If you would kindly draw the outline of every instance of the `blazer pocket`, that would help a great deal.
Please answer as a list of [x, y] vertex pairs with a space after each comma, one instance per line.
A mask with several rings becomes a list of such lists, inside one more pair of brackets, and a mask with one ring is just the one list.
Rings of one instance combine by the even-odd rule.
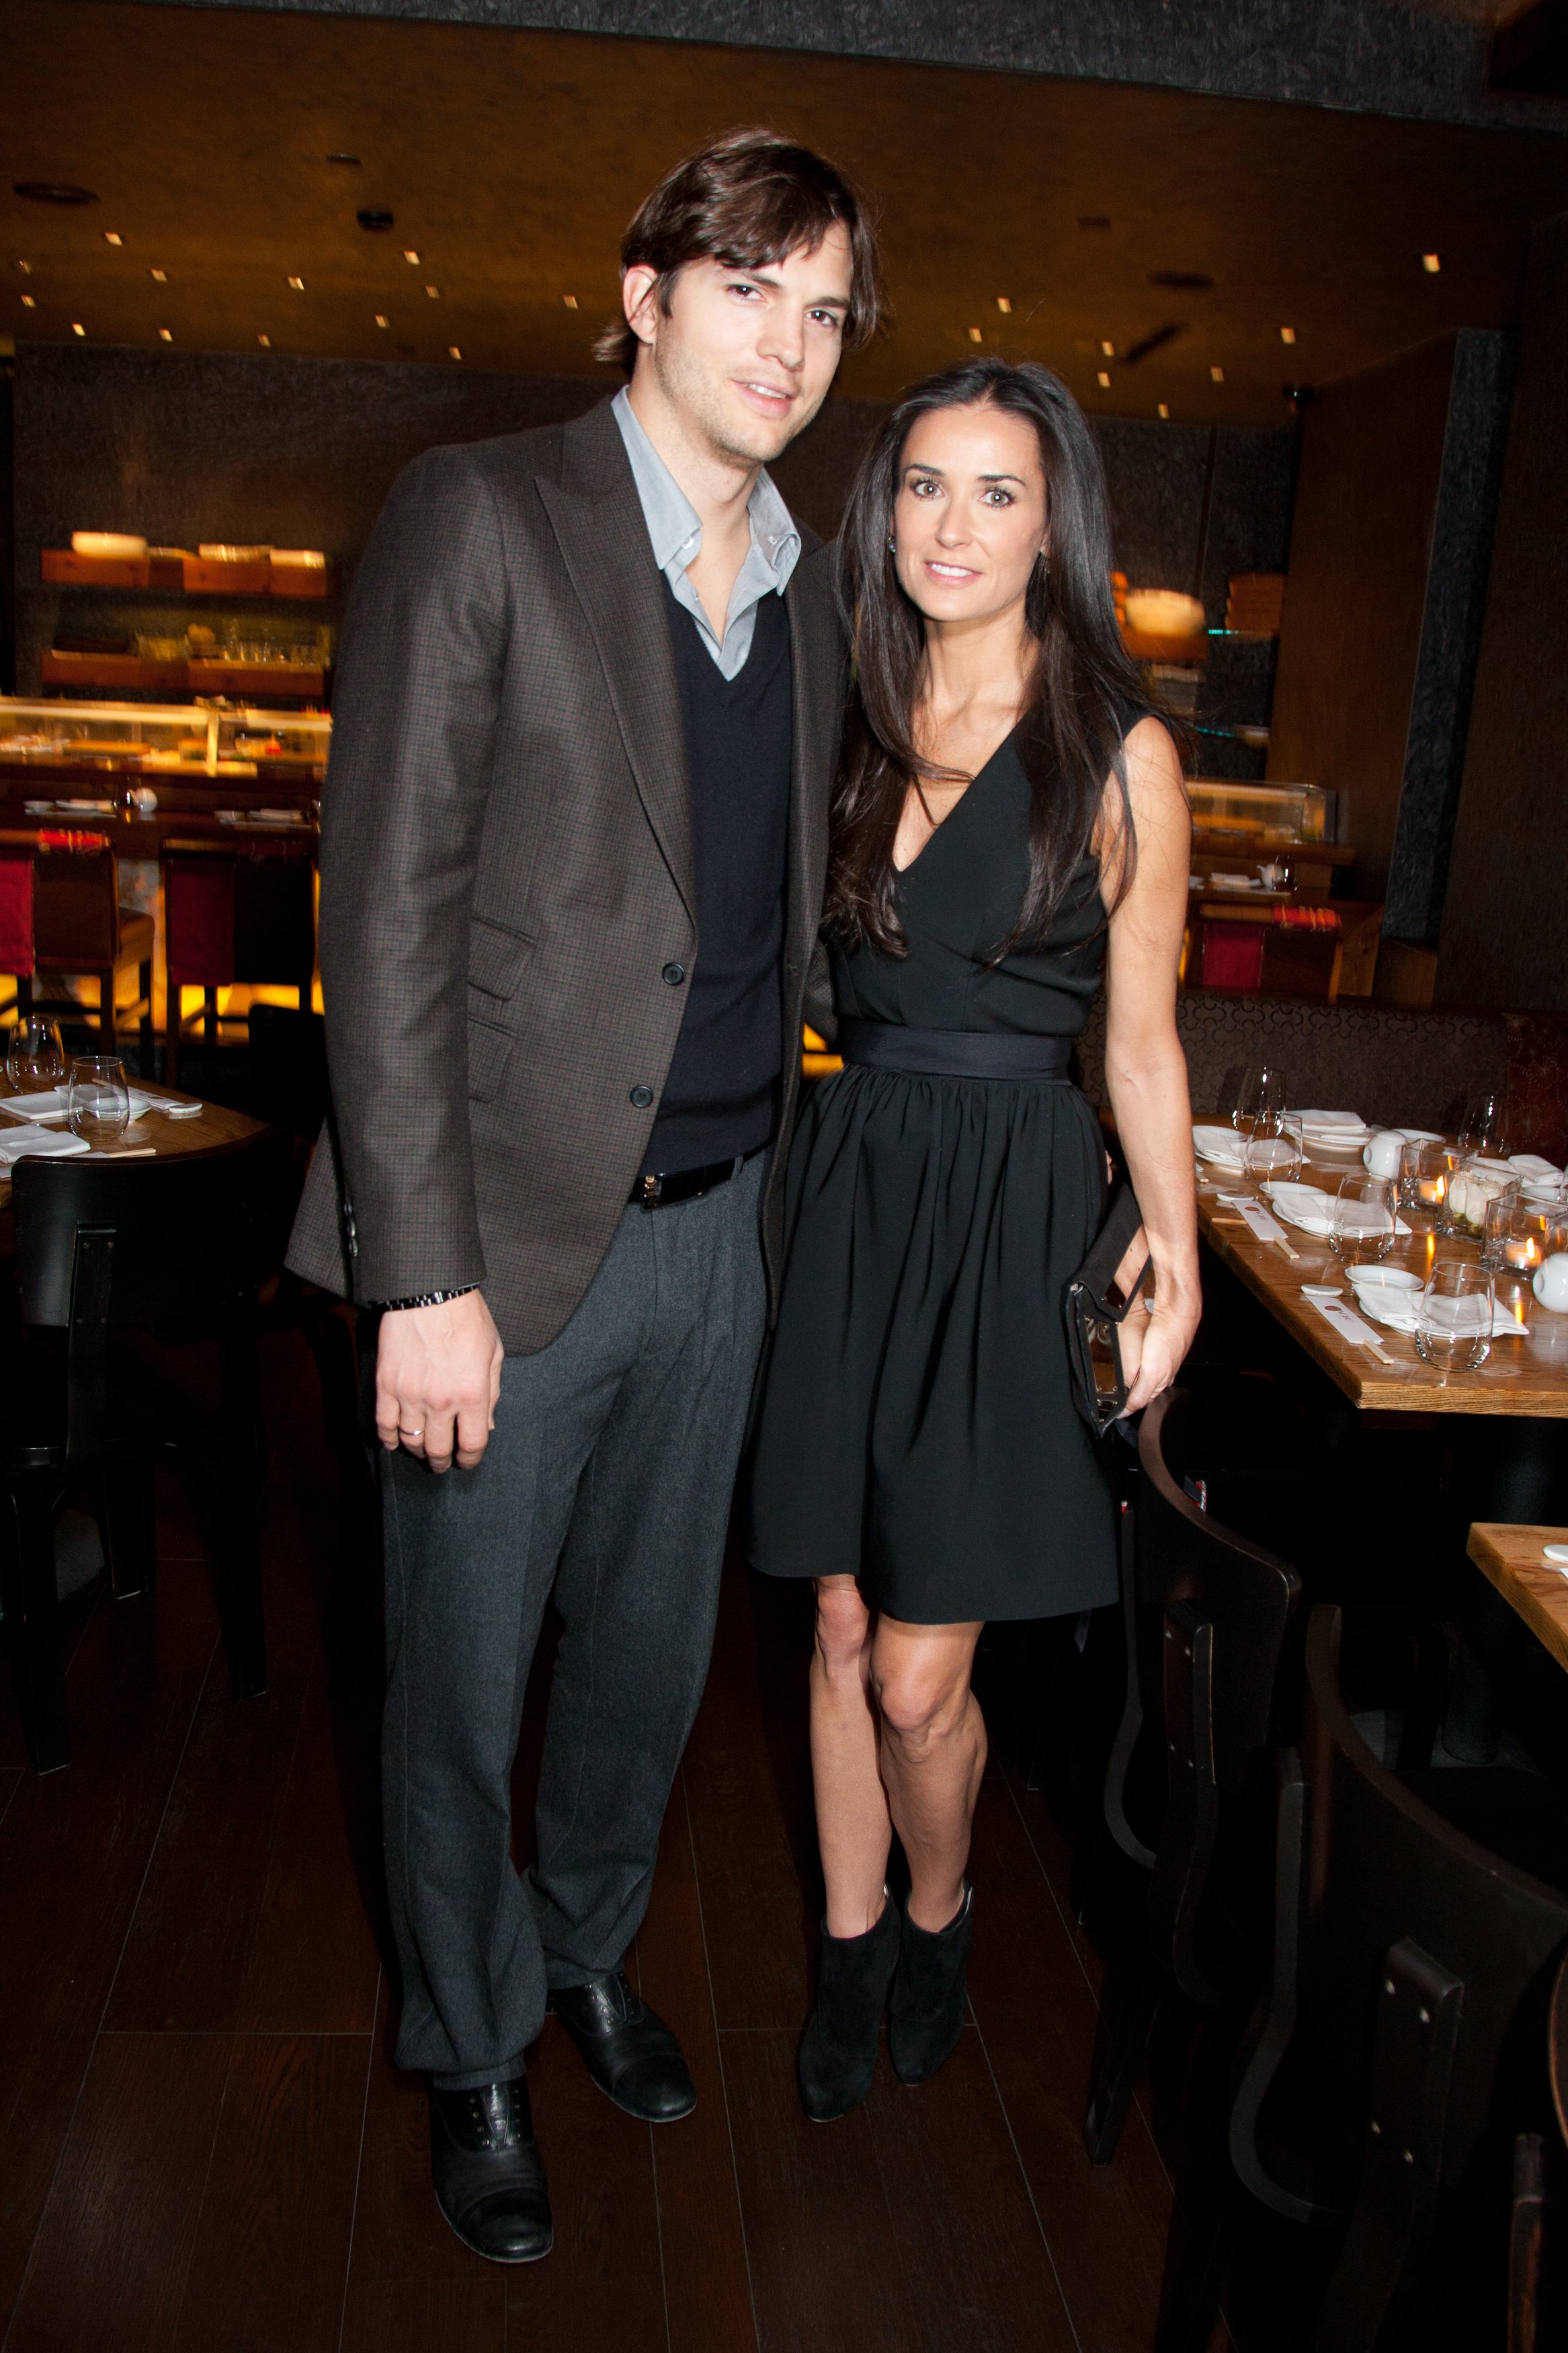
[[492, 1100], [501, 1085], [518, 1034], [505, 1018], [534, 945], [532, 940], [480, 920], [474, 923], [470, 934], [468, 1009], [468, 1100], [486, 1103]]

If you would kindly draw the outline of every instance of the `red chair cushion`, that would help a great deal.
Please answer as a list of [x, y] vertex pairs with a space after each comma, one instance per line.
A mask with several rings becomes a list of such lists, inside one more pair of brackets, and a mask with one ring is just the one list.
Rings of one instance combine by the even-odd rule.
[[35, 969], [33, 863], [29, 857], [0, 857], [0, 971], [17, 977], [31, 977]]
[[167, 969], [170, 986], [227, 986], [236, 978], [235, 932], [235, 866], [230, 859], [169, 860], [164, 868]]

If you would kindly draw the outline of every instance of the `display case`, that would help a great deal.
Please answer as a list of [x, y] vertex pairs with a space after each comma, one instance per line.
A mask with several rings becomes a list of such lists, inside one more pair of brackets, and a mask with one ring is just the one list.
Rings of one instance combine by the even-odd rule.
[[1194, 833], [1212, 839], [1228, 836], [1238, 848], [1244, 845], [1268, 848], [1325, 843], [1333, 840], [1333, 794], [1315, 785], [1255, 784], [1201, 778], [1188, 782]]
[[205, 778], [277, 776], [318, 787], [325, 775], [331, 725], [330, 715], [258, 710], [221, 702], [162, 705], [0, 698], [0, 766], [37, 774], [41, 786], [53, 773]]

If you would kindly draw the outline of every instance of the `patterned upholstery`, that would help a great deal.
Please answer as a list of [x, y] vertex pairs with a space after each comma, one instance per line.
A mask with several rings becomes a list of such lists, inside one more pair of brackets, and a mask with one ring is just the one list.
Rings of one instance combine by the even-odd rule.
[[[1326, 1002], [1188, 990], [1178, 997], [1178, 1027], [1188, 1061], [1191, 1100], [1196, 1111], [1227, 1109], [1242, 1070], [1265, 1061], [1279, 1063], [1287, 1072], [1289, 1098], [1296, 1106], [1354, 1109], [1370, 1120], [1452, 1131], [1467, 1098], [1480, 1092], [1505, 1089], [1511, 1060], [1525, 1067], [1524, 1032], [1517, 1054], [1510, 1056], [1510, 1030], [1513, 1023], [1543, 1018], [1468, 1009], [1405, 1010], [1358, 998]], [[1080, 1082], [1092, 1103], [1104, 1104], [1104, 1004], [1099, 1000], [1079, 1049]], [[1530, 1069], [1536, 1072], [1536, 1092], [1543, 1104], [1551, 1092], [1542, 1073], [1552, 1059], [1532, 1030]], [[1563, 1120], [1563, 1025], [1559, 1024], [1555, 1068], [1557, 1117]], [[1552, 1151], [1544, 1138], [1530, 1135], [1531, 1147]]]
[[1561, 1013], [1510, 1013], [1505, 1016], [1508, 1036], [1508, 1082], [1513, 1126], [1519, 1130], [1519, 1146], [1539, 1151], [1561, 1165], [1568, 1160], [1568, 1017]]

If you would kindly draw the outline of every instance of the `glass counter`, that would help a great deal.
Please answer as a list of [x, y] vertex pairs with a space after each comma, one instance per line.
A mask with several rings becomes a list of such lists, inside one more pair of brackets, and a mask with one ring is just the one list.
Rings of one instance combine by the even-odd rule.
[[224, 702], [165, 705], [105, 702], [97, 703], [0, 697], [0, 764], [40, 771], [100, 769], [106, 773], [219, 777], [256, 776], [265, 770], [319, 784], [326, 771], [331, 723], [329, 714], [253, 710]]
[[1325, 842], [1331, 838], [1330, 804], [1333, 797], [1324, 788], [1313, 785], [1246, 784], [1228, 780], [1199, 778], [1188, 782], [1194, 829], [1204, 836], [1226, 835], [1267, 847]]

